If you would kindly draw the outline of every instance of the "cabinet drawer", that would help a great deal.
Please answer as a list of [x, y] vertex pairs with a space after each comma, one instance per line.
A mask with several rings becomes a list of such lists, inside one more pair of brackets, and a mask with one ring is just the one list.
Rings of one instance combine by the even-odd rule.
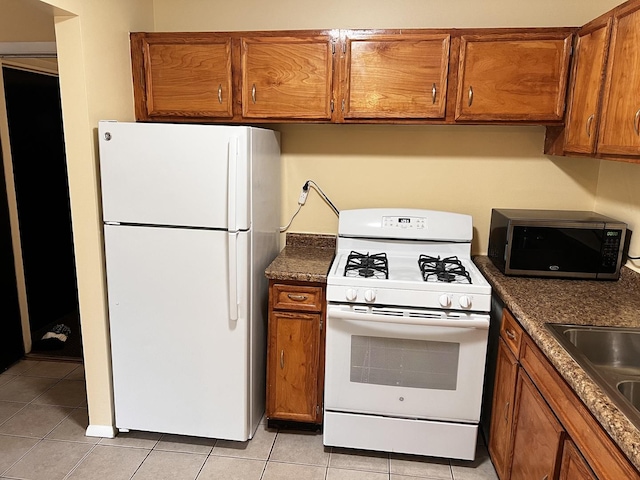
[[308, 287], [295, 285], [277, 284], [273, 284], [273, 309], [320, 312], [322, 310], [323, 298], [321, 287]]
[[509, 348], [516, 358], [520, 358], [520, 352], [522, 340], [523, 332], [520, 326], [507, 309], [503, 309], [503, 314], [500, 334]]

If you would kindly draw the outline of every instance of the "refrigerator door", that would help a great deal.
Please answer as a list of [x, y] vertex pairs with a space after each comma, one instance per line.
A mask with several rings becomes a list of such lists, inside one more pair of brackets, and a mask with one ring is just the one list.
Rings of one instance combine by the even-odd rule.
[[[254, 431], [249, 418], [249, 409], [248, 270], [249, 232], [233, 233], [211, 230], [113, 225], [105, 225], [105, 239], [116, 424], [117, 428], [198, 436], [243, 441], [251, 437]], [[230, 289], [229, 277], [235, 279]]]
[[204, 125], [132, 123], [101, 121], [99, 127], [100, 164], [104, 222], [201, 227], [234, 230], [245, 230], [249, 228], [249, 180], [248, 143], [249, 127]]

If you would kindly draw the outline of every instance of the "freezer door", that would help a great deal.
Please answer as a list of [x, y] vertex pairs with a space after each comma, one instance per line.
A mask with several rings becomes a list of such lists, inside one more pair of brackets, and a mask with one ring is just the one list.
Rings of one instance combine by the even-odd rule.
[[249, 229], [249, 206], [248, 127], [236, 126], [125, 123], [101, 121], [99, 127], [100, 166], [103, 206], [103, 218], [105, 222], [203, 227], [236, 230]]
[[[230, 234], [226, 232], [188, 229], [106, 225], [105, 232], [107, 275], [116, 426], [121, 428], [245, 441], [254, 434], [249, 419], [249, 357], [248, 294], [248, 233]], [[237, 255], [230, 262], [228, 246], [235, 241]], [[235, 261], [236, 275], [230, 275], [229, 268]], [[229, 288], [228, 280], [231, 276], [235, 278], [234, 288]]]

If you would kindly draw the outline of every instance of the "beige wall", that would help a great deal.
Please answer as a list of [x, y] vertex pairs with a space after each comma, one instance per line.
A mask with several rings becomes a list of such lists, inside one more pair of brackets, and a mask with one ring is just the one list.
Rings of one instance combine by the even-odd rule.
[[[624, 221], [628, 224], [630, 229], [635, 231], [631, 238], [629, 256], [640, 256], [640, 165], [617, 162], [602, 161], [598, 181], [596, 204], [596, 211]], [[629, 261], [626, 265], [640, 272], [640, 261]]]
[[52, 17], [51, 8], [43, 4], [36, 0], [0, 0], [0, 42], [48, 42], [55, 41], [55, 35]]
[[98, 188], [97, 161], [97, 122], [101, 119], [134, 120], [128, 32], [132, 30], [153, 30], [151, 1], [111, 0], [107, 2], [88, 2], [80, 0], [45, 0], [57, 8], [55, 21], [64, 125], [75, 249], [90, 423], [99, 426], [113, 426], [112, 395], [104, 278], [101, 216]]

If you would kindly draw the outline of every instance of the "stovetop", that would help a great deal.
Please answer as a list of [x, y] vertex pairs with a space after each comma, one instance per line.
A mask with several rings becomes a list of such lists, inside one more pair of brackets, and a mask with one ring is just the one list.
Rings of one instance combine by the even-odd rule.
[[470, 258], [472, 226], [468, 216], [423, 210], [365, 209], [341, 212], [336, 254], [327, 278], [327, 298], [328, 302], [379, 305], [417, 307], [489, 312], [490, 308], [491, 287]]

